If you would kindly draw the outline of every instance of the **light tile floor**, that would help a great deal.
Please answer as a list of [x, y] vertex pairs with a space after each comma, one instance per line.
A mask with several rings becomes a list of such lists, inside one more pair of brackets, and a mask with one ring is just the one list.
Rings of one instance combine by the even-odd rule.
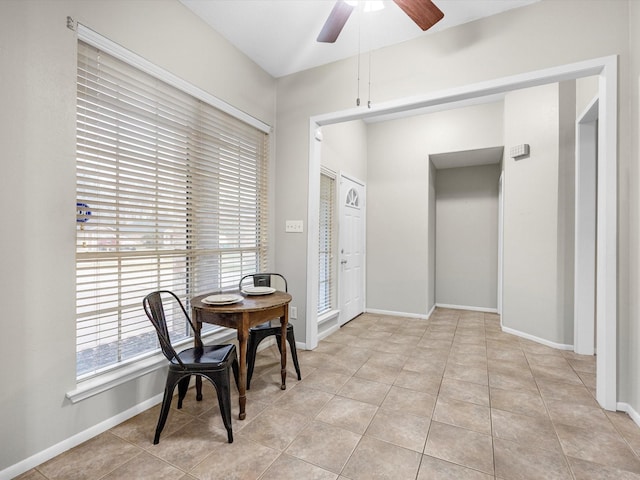
[[234, 444], [227, 444], [212, 386], [205, 389], [205, 400], [197, 403], [191, 390], [181, 411], [173, 408], [158, 446], [151, 445], [160, 406], [151, 409], [22, 475], [21, 480], [130, 479], [358, 480], [531, 479], [640, 479], [640, 430], [625, 413], [603, 411], [595, 401], [595, 359], [557, 350], [501, 332], [496, 314], [439, 309], [427, 320], [363, 314], [320, 343], [315, 351], [299, 351], [303, 379], [298, 383], [289, 359], [288, 389], [279, 389], [279, 356], [274, 346], [261, 351], [248, 397], [246, 421], [237, 420], [237, 392], [234, 398]]

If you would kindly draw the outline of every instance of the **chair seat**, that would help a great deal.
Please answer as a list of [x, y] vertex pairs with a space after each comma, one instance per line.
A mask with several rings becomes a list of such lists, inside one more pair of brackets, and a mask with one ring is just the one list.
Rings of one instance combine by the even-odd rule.
[[[272, 326], [269, 322], [264, 324], [261, 324], [250, 328], [250, 333], [258, 334], [258, 335], [262, 334], [269, 335], [274, 335], [281, 332], [281, 326], [279, 325]], [[287, 330], [292, 330], [293, 326], [290, 322], [287, 325]]]
[[[178, 353], [178, 356], [186, 369], [219, 368], [224, 368], [234, 347], [230, 344], [204, 346], [201, 348], [188, 348]], [[171, 363], [176, 366], [180, 366], [178, 362], [174, 359]]]

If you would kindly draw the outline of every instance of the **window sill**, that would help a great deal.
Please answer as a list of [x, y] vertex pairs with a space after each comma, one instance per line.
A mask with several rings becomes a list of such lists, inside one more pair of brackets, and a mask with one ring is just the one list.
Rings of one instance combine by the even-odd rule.
[[[106, 373], [78, 382], [76, 389], [66, 393], [66, 398], [74, 404], [86, 399], [102, 393], [118, 386], [164, 367], [167, 365], [167, 361], [161, 352], [149, 357]], [[222, 328], [203, 336], [203, 341], [209, 341], [209, 343], [223, 343], [233, 341], [236, 337], [235, 330]], [[177, 347], [184, 347], [192, 342], [192, 339], [179, 343]]]
[[135, 363], [78, 383], [76, 389], [66, 393], [66, 396], [73, 404], [104, 392], [122, 384], [156, 370], [166, 365], [167, 359], [161, 354], [157, 354]]
[[327, 312], [326, 312], [319, 316], [318, 317], [318, 325], [320, 325], [336, 318], [339, 316], [340, 311], [336, 309], [334, 309]]

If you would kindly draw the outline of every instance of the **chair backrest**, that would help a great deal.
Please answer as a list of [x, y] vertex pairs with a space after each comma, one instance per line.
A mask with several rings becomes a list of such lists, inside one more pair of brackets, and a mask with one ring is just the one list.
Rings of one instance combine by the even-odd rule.
[[278, 273], [256, 273], [243, 276], [239, 283], [239, 290], [242, 290], [243, 285], [264, 286], [276, 288], [276, 290], [287, 292], [288, 285], [285, 277]]
[[167, 301], [179, 306], [192, 329], [195, 329], [181, 301], [173, 292], [166, 290], [160, 290], [148, 294], [143, 300], [143, 307], [149, 319], [155, 328], [163, 354], [172, 363], [175, 359], [180, 365], [184, 366], [177, 354], [172, 345], [169, 331], [165, 314], [164, 303]]

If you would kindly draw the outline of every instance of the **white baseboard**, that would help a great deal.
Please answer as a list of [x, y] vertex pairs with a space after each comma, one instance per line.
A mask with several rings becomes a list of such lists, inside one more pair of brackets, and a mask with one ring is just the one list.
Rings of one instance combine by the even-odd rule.
[[629, 404], [622, 402], [618, 402], [616, 406], [617, 410], [622, 411], [627, 413], [636, 424], [640, 427], [640, 414], [633, 409]]
[[434, 312], [437, 307], [437, 306], [435, 303], [429, 311], [427, 315], [427, 319], [429, 319]]
[[[325, 330], [318, 335], [318, 341], [320, 341], [324, 339], [330, 335], [336, 332], [340, 329], [340, 326], [336, 324], [336, 325], [330, 327]], [[298, 345], [297, 342], [296, 345]]]
[[480, 312], [491, 313], [498, 313], [497, 308], [478, 307], [474, 306], [455, 305], [436, 303], [436, 307], [442, 308], [462, 310], [476, 311]]
[[572, 351], [575, 347], [573, 345], [556, 343], [542, 338], [513, 329], [502, 325], [502, 329], [505, 333], [509, 333], [517, 336], [523, 338], [548, 346], [552, 348], [563, 350], [568, 350]]
[[383, 315], [397, 316], [402, 317], [410, 318], [427, 319], [429, 318], [430, 313], [426, 315], [424, 314], [417, 314], [404, 312], [390, 311], [386, 310], [374, 309], [367, 308], [365, 311], [368, 313]]
[[29, 470], [98, 435], [158, 404], [162, 402], [163, 396], [163, 392], [141, 403], [102, 422], [72, 436], [40, 452], [9, 467], [4, 470], [0, 471], [0, 480], [9, 480]]

